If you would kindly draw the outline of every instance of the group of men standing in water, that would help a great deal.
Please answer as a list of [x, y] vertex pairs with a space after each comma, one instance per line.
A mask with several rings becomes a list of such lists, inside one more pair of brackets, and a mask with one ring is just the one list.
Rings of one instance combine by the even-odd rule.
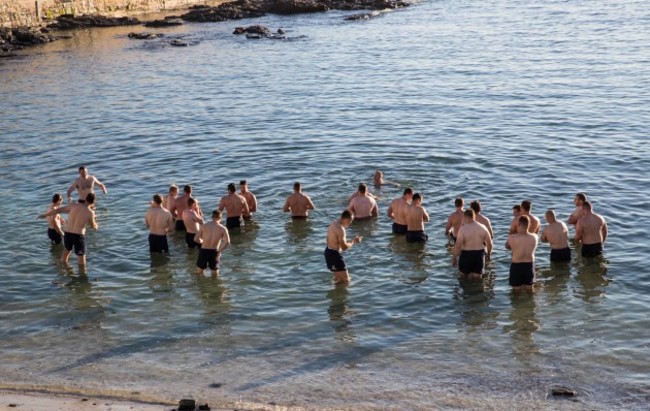
[[[239, 194], [233, 183], [228, 184], [227, 194], [220, 199], [218, 208], [212, 211], [210, 221], [206, 222], [199, 203], [192, 195], [192, 187], [186, 184], [180, 196], [178, 186], [172, 184], [166, 196], [154, 195], [145, 216], [145, 223], [150, 230], [148, 242], [151, 253], [168, 253], [167, 234], [173, 230], [185, 232], [185, 241], [189, 249], [198, 248], [197, 273], [202, 273], [208, 268], [217, 276], [221, 253], [230, 245], [230, 231], [239, 227], [257, 211], [257, 198], [249, 190], [247, 180], [241, 180]], [[94, 210], [95, 204], [94, 185], [107, 194], [107, 188], [83, 166], [79, 168], [79, 175], [67, 190], [68, 205], [62, 206], [62, 196], [55, 193], [47, 212], [37, 218], [48, 218], [48, 236], [53, 244], [64, 243], [65, 250], [60, 260], [66, 263], [73, 249], [81, 267], [85, 264], [85, 231], [87, 226], [97, 229]], [[481, 213], [481, 203], [473, 200], [467, 210], [463, 198], [455, 198], [455, 210], [448, 218], [445, 231], [452, 246], [452, 264], [466, 278], [475, 279], [481, 277], [486, 261], [491, 259], [494, 234], [490, 220]], [[542, 221], [531, 213], [532, 201], [525, 200], [513, 207], [513, 217], [505, 247], [512, 252], [509, 283], [515, 291], [532, 291], [535, 256]], [[369, 192], [368, 188], [363, 182], [348, 200], [348, 207], [327, 228], [327, 244], [324, 254], [326, 263], [336, 283], [348, 283], [350, 276], [341, 252], [362, 241], [362, 237], [356, 236], [349, 242], [346, 237], [346, 229], [353, 221], [379, 217], [379, 211], [375, 196]], [[408, 186], [401, 196], [391, 201], [386, 214], [392, 221], [392, 234], [405, 236], [407, 242], [426, 242], [428, 238], [423, 225], [431, 219], [422, 204], [423, 196]], [[574, 199], [576, 208], [566, 223], [575, 226], [575, 241], [582, 244], [581, 253], [584, 258], [602, 254], [604, 243], [607, 237], [607, 225], [603, 217], [593, 212], [591, 204], [584, 193], [577, 193]], [[554, 211], [549, 209], [544, 215], [548, 225], [541, 231], [541, 241], [551, 244], [551, 262], [566, 262], [572, 259], [567, 225], [557, 219]], [[303, 193], [301, 184], [296, 182], [283, 207], [283, 211], [291, 213], [292, 219], [304, 219], [315, 207], [310, 197]], [[382, 173], [378, 170], [374, 177], [374, 186], [397, 183], [384, 182]], [[71, 194], [76, 189], [80, 200], [72, 203]], [[68, 223], [61, 218], [60, 213], [69, 213]], [[226, 214], [225, 227], [221, 222], [224, 209]]]

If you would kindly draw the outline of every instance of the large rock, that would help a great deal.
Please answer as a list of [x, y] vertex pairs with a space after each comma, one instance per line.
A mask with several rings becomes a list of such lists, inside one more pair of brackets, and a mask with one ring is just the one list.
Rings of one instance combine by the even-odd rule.
[[176, 18], [177, 19], [169, 19], [165, 18], [164, 20], [158, 20], [150, 21], [144, 24], [145, 27], [154, 27], [152, 28], [169, 27], [183, 25], [183, 22]]
[[79, 16], [67, 15], [63, 15], [58, 17], [55, 23], [48, 25], [49, 29], [65, 30], [92, 27], [108, 27], [119, 26], [138, 25], [142, 23], [138, 19], [129, 17], [110, 17], [99, 15], [83, 15]]
[[24, 27], [20, 28], [0, 28], [0, 53], [7, 53], [15, 50], [19, 50], [24, 47], [47, 43], [58, 39], [62, 37], [52, 36], [36, 28], [28, 28]]
[[266, 12], [276, 14], [287, 15], [322, 12], [330, 10], [331, 6], [328, 6], [329, 1], [303, 0], [271, 0], [265, 2], [263, 7]]

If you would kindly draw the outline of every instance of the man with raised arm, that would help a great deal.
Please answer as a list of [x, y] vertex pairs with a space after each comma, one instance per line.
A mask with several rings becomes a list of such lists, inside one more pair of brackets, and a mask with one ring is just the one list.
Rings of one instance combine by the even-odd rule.
[[378, 206], [374, 197], [367, 195], [367, 186], [363, 183], [359, 185], [358, 193], [359, 191], [359, 196], [354, 197], [350, 202], [348, 209], [352, 212], [355, 219], [365, 219], [378, 216]]
[[542, 231], [541, 240], [544, 243], [549, 243], [551, 248], [550, 259], [551, 262], [567, 262], [571, 261], [571, 251], [568, 242], [568, 227], [561, 221], [557, 221], [554, 210], [548, 209], [545, 214], [545, 218], [548, 224]]
[[228, 231], [221, 223], [222, 213], [219, 209], [212, 212], [212, 220], [201, 226], [195, 236], [194, 241], [201, 245], [197, 262], [197, 274], [202, 274], [208, 266], [214, 276], [219, 275], [219, 267], [221, 252], [227, 248], [230, 243], [230, 239]]
[[[521, 202], [521, 212], [520, 216], [527, 216], [529, 219], [529, 232], [534, 234], [538, 234], [541, 224], [541, 222], [539, 218], [531, 214], [532, 204], [532, 200], [525, 200]], [[512, 222], [510, 227], [509, 234], [514, 234], [518, 232], [519, 218], [515, 217]]]
[[463, 222], [464, 216], [464, 199], [460, 197], [457, 197], [454, 202], [456, 210], [449, 215], [447, 223], [445, 229], [445, 235], [448, 236], [452, 245], [455, 243], [457, 235]]
[[415, 193], [412, 198], [412, 204], [406, 208], [406, 215], [407, 227], [406, 240], [409, 242], [425, 242], [428, 240], [428, 236], [424, 231], [424, 223], [429, 221], [429, 216], [425, 208], [421, 204], [424, 197], [419, 193]]
[[248, 184], [246, 180], [240, 180], [240, 195], [245, 198], [248, 206], [248, 212], [243, 214], [243, 219], [248, 219], [252, 218], [252, 213], [257, 212], [257, 201], [256, 197], [249, 189]]
[[231, 230], [241, 226], [241, 221], [242, 215], [250, 213], [246, 199], [242, 196], [236, 193], [236, 188], [234, 183], [229, 183], [227, 187], [228, 194], [222, 197], [219, 204], [218, 209], [220, 211], [226, 210], [227, 217], [226, 220], [226, 229]]
[[572, 213], [566, 223], [574, 226], [577, 224], [581, 217], [585, 215], [584, 210], [583, 212], [582, 206], [587, 199], [586, 194], [581, 192], [575, 195], [573, 200], [576, 207], [573, 213]]
[[595, 257], [603, 253], [603, 247], [608, 235], [608, 229], [605, 219], [601, 216], [592, 212], [592, 205], [590, 201], [585, 201], [582, 205], [583, 211], [583, 215], [578, 222], [576, 226], [575, 240], [583, 243], [581, 254], [584, 257]]
[[452, 258], [452, 266], [458, 267], [460, 273], [470, 278], [476, 279], [481, 277], [485, 263], [485, 258], [490, 259], [492, 248], [492, 238], [486, 226], [476, 221], [474, 210], [469, 209], [464, 211], [464, 223], [460, 229], [453, 249]]
[[406, 218], [406, 210], [411, 204], [413, 193], [412, 188], [408, 187], [404, 191], [402, 196], [393, 200], [389, 206], [387, 212], [388, 217], [393, 220], [392, 229], [393, 234], [405, 235], [408, 229]]
[[310, 197], [302, 193], [301, 188], [301, 183], [297, 182], [293, 185], [294, 193], [288, 196], [285, 202], [283, 209], [284, 212], [291, 212], [291, 217], [295, 219], [298, 218], [307, 218], [308, 214], [308, 210], [314, 210], [315, 207]]
[[61, 213], [69, 213], [69, 217], [66, 226], [64, 234], [64, 244], [65, 250], [60, 260], [67, 265], [70, 254], [74, 247], [74, 252], [77, 257], [80, 266], [85, 266], [86, 262], [86, 256], [85, 237], [86, 225], [90, 225], [94, 229], [99, 229], [95, 219], [95, 213], [91, 208], [95, 201], [95, 193], [88, 193], [83, 203], [72, 203], [66, 206], [54, 209], [44, 214], [39, 215], [38, 218], [44, 218]]
[[517, 232], [509, 235], [505, 248], [512, 251], [512, 260], [510, 268], [509, 283], [515, 293], [519, 293], [522, 289], [530, 293], [533, 291], [535, 251], [538, 243], [537, 235], [531, 233], [529, 228], [530, 220], [528, 216], [522, 215], [517, 219]]
[[[47, 217], [48, 227], [47, 235], [50, 240], [52, 245], [60, 244], [63, 240], [64, 233], [61, 227], [66, 224], [60, 214], [56, 214]], [[47, 210], [46, 213], [57, 209], [61, 206], [63, 198], [58, 192], [52, 196], [52, 201]]]
[[334, 280], [336, 284], [347, 284], [350, 280], [350, 276], [341, 252], [346, 250], [353, 246], [353, 244], [362, 242], [362, 237], [357, 236], [351, 241], [347, 241], [346, 236], [346, 229], [351, 223], [354, 218], [349, 210], [342, 211], [340, 219], [333, 222], [329, 225], [327, 232], [327, 246], [324, 252], [325, 259], [328, 269], [333, 272]]
[[145, 213], [145, 224], [151, 230], [148, 238], [150, 253], [168, 253], [167, 233], [174, 229], [174, 221], [171, 214], [167, 209], [163, 207], [163, 198], [158, 194], [154, 195], [151, 204], [151, 208]]
[[494, 238], [493, 232], [490, 220], [486, 216], [481, 213], [482, 208], [479, 200], [475, 200], [470, 203], [470, 208], [474, 211], [475, 217], [476, 222], [484, 225], [487, 229], [489, 233], [491, 238]]
[[107, 194], [107, 189], [97, 178], [88, 174], [88, 170], [85, 166], [81, 166], [78, 168], [79, 176], [72, 182], [67, 191], [67, 199], [69, 204], [72, 199], [71, 195], [74, 190], [77, 190], [78, 194], [78, 202], [83, 204], [88, 193], [94, 193], [94, 185], [97, 184], [103, 192], [105, 194]]
[[191, 197], [187, 199], [188, 204], [188, 208], [183, 211], [183, 222], [186, 229], [186, 234], [185, 239], [189, 249], [193, 249], [200, 246], [194, 239], [196, 234], [204, 223], [203, 217], [198, 214], [198, 204], [194, 198]]

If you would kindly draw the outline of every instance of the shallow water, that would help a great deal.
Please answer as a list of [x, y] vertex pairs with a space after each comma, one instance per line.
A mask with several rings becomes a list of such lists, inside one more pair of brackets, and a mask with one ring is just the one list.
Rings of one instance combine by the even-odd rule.
[[[159, 31], [188, 40], [192, 47], [172, 49], [165, 40], [135, 41], [125, 36], [139, 27], [81, 31], [66, 39], [0, 62], [0, 191], [7, 199], [0, 207], [7, 220], [0, 241], [0, 386], [39, 386], [63, 391], [90, 390], [112, 395], [173, 400], [191, 395], [217, 405], [275, 404], [313, 409], [500, 409], [507, 408], [644, 409], [650, 398], [648, 240], [650, 77], [647, 71], [650, 12], [642, 1], [509, 2], [426, 2], [364, 22], [344, 22], [342, 12], [195, 25]], [[152, 193], [164, 193], [169, 184], [192, 184], [205, 210], [215, 207], [229, 183], [247, 178], [261, 205], [254, 222], [241, 230], [223, 256], [221, 279], [194, 276], [195, 253], [186, 251], [181, 235], [170, 237], [170, 258], [150, 258], [142, 219]], [[577, 191], [586, 191], [611, 230], [604, 259], [590, 262], [577, 257], [568, 267], [550, 267], [545, 244], [537, 250], [537, 292], [533, 297], [511, 296], [507, 282], [509, 255], [504, 246], [513, 204], [531, 197], [535, 215], [553, 207], [565, 221]], [[353, 281], [349, 288], [335, 288], [323, 262], [324, 234], [360, 181], [368, 181], [378, 167], [389, 179], [422, 192], [432, 221], [426, 226], [431, 241], [422, 248], [393, 237], [384, 211], [402, 188], [376, 188], [382, 218], [353, 226], [348, 232], [364, 235], [364, 242], [345, 253]], [[61, 248], [48, 246], [45, 222], [33, 220], [55, 192], [64, 192], [82, 163], [110, 189], [98, 204], [99, 231], [88, 234], [88, 276], [58, 264]], [[494, 258], [482, 282], [459, 282], [451, 265], [443, 229], [455, 196], [480, 200], [496, 231]], [[291, 222], [280, 210], [297, 179], [318, 207], [308, 222]], [[233, 26], [257, 23], [287, 30], [288, 41], [254, 41], [231, 35]], [[576, 401], [556, 401], [546, 395], [555, 383], [578, 390]]]

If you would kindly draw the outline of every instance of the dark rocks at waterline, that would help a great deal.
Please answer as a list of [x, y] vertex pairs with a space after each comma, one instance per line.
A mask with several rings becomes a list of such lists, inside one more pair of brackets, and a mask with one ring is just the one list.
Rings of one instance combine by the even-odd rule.
[[170, 45], [174, 47], [188, 47], [189, 45], [189, 43], [179, 39], [173, 39], [172, 41], [171, 39]]
[[267, 27], [259, 25], [252, 25], [254, 26], [244, 27], [236, 27], [233, 33], [234, 34], [242, 34], [246, 33], [253, 34], [257, 34], [263, 36], [267, 36], [272, 35], [270, 31]]
[[110, 17], [99, 15], [83, 15], [79, 16], [67, 15], [62, 15], [57, 18], [55, 23], [46, 26], [51, 29], [62, 30], [66, 30], [82, 28], [97, 27], [110, 27], [119, 26], [138, 25], [143, 23], [136, 18], [126, 17]]
[[559, 397], [573, 397], [577, 396], [577, 392], [576, 391], [566, 387], [562, 386], [555, 386], [557, 387], [552, 387], [550, 391], [552, 396]]
[[145, 27], [155, 28], [168, 27], [178, 26], [183, 25], [183, 22], [177, 18], [166, 18], [163, 20], [158, 20], [150, 21], [144, 24]]
[[128, 34], [128, 37], [133, 39], [142, 40], [156, 39], [164, 36], [164, 34], [160, 33], [149, 33], [147, 32], [139, 33], [132, 32]]
[[217, 22], [247, 18], [262, 17], [267, 13], [287, 15], [320, 12], [331, 10], [380, 10], [406, 7], [410, 4], [401, 0], [238, 0], [221, 4], [215, 7], [199, 7], [193, 8], [187, 13], [181, 16], [182, 20], [194, 22]]
[[191, 399], [183, 399], [179, 401], [178, 411], [194, 411], [196, 407], [196, 404], [195, 400]]
[[46, 31], [33, 28], [6, 28], [0, 27], [0, 53], [7, 53], [27, 47], [50, 42], [63, 38], [62, 36], [50, 36]]

